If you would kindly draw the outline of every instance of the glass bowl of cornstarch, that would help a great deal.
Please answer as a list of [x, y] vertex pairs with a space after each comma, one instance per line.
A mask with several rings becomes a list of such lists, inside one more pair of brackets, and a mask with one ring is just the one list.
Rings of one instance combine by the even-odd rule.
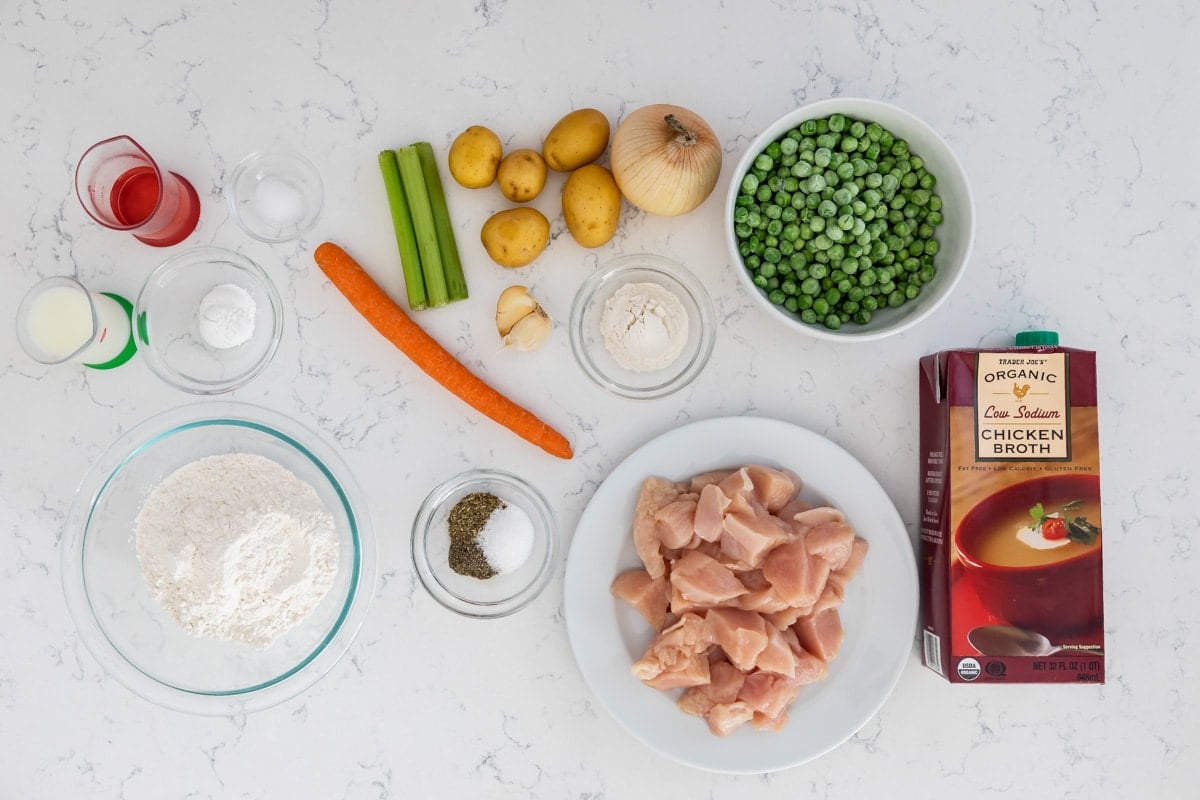
[[269, 707], [306, 690], [330, 670], [349, 647], [363, 621], [375, 581], [375, 541], [360, 489], [334, 449], [299, 423], [268, 409], [235, 402], [204, 402], [173, 409], [141, 423], [120, 437], [95, 463], [81, 483], [68, 514], [62, 542], [62, 573], [66, 602], [82, 640], [106, 671], [137, 695], [166, 707], [199, 714], [239, 715]]

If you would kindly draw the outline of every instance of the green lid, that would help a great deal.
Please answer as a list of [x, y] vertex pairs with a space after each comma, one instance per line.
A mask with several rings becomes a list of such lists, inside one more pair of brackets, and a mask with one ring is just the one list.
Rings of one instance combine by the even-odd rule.
[[1042, 346], [1057, 346], [1059, 342], [1058, 332], [1052, 331], [1033, 330], [1020, 332], [1015, 336], [1015, 343], [1017, 347]]

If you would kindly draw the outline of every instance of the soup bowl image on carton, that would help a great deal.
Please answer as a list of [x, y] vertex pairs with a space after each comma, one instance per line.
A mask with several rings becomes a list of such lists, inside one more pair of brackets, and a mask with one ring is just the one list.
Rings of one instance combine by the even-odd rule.
[[1056, 333], [1028, 332], [1018, 335], [1015, 348], [946, 350], [920, 360], [920, 554], [923, 661], [950, 682], [1102, 683], [1104, 679], [1102, 547], [1096, 371], [1095, 352], [1058, 346]]
[[[990, 495], [967, 512], [954, 535], [955, 552], [962, 567], [962, 577], [974, 590], [983, 608], [1014, 626], [1047, 634], [1069, 634], [1092, 627], [1101, 617], [1103, 599], [1099, 580], [1101, 568], [1101, 536], [1087, 528], [1066, 531], [1060, 538], [1047, 539], [1039, 528], [1047, 528], [1051, 535], [1080, 518], [1090, 527], [1100, 528], [1098, 476], [1069, 474], [1038, 478], [1010, 486]], [[1039, 521], [1029, 510], [1040, 507], [1044, 514], [1059, 514]]]

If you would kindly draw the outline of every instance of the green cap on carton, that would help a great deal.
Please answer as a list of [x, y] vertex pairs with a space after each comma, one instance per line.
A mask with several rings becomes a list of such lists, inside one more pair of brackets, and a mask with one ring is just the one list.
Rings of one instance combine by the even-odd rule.
[[1057, 332], [1053, 331], [1032, 330], [1017, 333], [1015, 339], [1016, 347], [1043, 346], [1057, 346], [1059, 343], [1059, 338]]

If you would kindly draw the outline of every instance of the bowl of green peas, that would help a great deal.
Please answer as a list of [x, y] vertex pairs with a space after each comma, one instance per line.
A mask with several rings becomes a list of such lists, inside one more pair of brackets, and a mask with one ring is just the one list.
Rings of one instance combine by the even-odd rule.
[[927, 317], [949, 296], [963, 274], [974, 240], [974, 203], [962, 165], [940, 135], [915, 115], [885, 102], [859, 98], [833, 98], [805, 105], [781, 117], [751, 143], [734, 171], [728, 194], [726, 235], [736, 269], [754, 299], [792, 327], [821, 339], [863, 341], [875, 340], [905, 330]]

